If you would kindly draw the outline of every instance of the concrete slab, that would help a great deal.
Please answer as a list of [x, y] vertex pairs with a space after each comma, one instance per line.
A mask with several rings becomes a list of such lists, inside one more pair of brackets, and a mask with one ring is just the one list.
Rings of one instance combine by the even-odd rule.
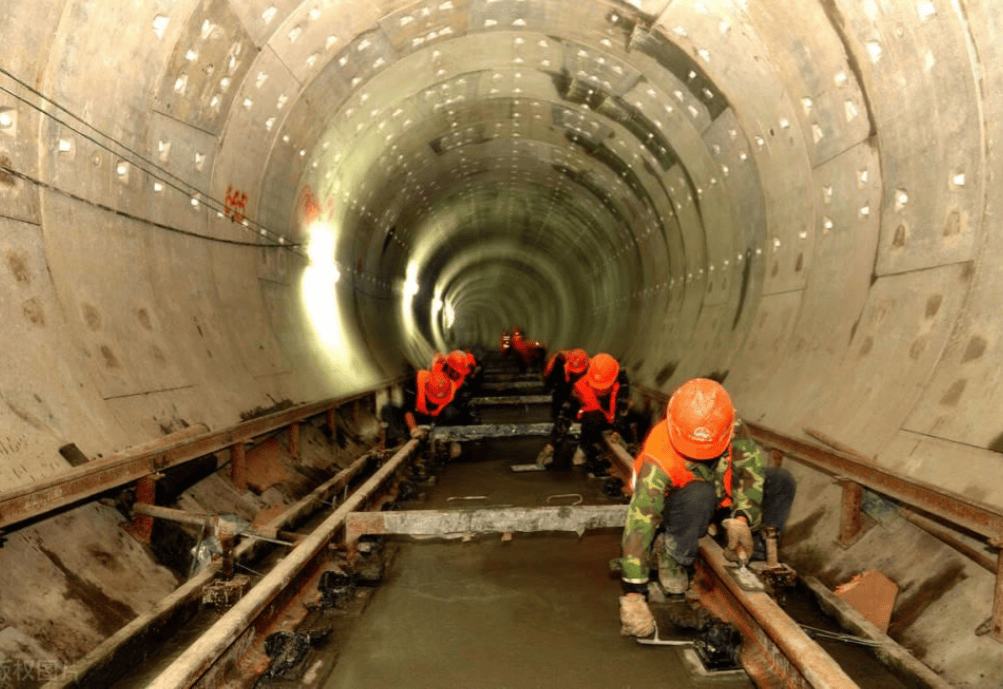
[[[621, 532], [617, 529], [583, 535], [517, 534], [507, 543], [496, 535], [479, 537], [466, 543], [434, 541], [403, 544], [361, 620], [340, 650], [338, 662], [326, 683], [326, 688], [476, 686], [481, 688], [578, 686], [685, 687], [752, 687], [747, 677], [695, 679], [684, 662], [681, 648], [643, 646], [619, 635], [618, 600], [620, 585], [608, 568], [608, 561], [619, 556]], [[601, 493], [601, 481], [588, 480], [581, 469], [513, 475], [508, 469], [509, 460], [472, 461], [448, 465], [422, 508], [456, 508], [456, 496], [485, 496], [476, 505], [546, 505], [547, 495], [580, 493], [586, 504], [611, 504]], [[532, 439], [497, 441], [476, 456], [523, 456], [535, 446]]]

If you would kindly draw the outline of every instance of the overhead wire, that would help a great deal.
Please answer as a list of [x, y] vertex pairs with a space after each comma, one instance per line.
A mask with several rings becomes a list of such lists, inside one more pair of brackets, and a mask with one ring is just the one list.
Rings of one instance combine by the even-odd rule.
[[122, 217], [168, 231], [191, 237], [213, 242], [231, 245], [264, 248], [294, 248], [302, 245], [298, 244], [277, 243], [270, 244], [229, 239], [202, 234], [187, 230], [139, 216], [83, 197], [32, 177], [0, 163], [0, 172], [11, 175], [36, 186]]
[[[126, 161], [148, 175], [181, 193], [191, 197], [218, 213], [227, 213], [230, 209], [207, 193], [149, 159], [112, 136], [105, 133], [54, 100], [45, 95], [1, 66], [0, 73], [4, 75], [42, 100], [56, 108], [121, 149], [115, 150], [103, 142], [73, 126], [34, 102], [2, 85], [0, 90], [104, 150], [126, 159], [131, 155], [135, 159]], [[185, 230], [137, 216], [82, 197], [31, 177], [25, 173], [3, 166], [4, 171], [31, 183], [91, 205], [155, 227], [202, 239], [229, 244], [273, 248], [295, 248], [301, 244], [283, 242], [268, 244], [224, 239]], [[252, 232], [251, 227], [257, 228], [259, 234], [269, 233], [281, 238], [281, 234], [251, 219], [238, 223]], [[158, 172], [154, 172], [141, 164], [137, 164], [136, 159]], [[129, 154], [123, 156], [122, 150]]]

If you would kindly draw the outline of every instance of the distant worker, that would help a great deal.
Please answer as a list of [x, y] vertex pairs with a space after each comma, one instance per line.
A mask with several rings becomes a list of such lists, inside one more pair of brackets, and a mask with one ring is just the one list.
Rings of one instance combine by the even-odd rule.
[[[543, 373], [544, 385], [551, 394], [551, 418], [556, 424], [562, 416], [562, 410], [566, 404], [572, 404], [573, 387], [589, 368], [590, 359], [582, 348], [561, 350], [548, 361]], [[559, 436], [555, 436], [556, 427], [551, 433], [550, 440], [544, 447], [537, 459], [537, 465], [543, 467], [549, 465], [553, 460], [556, 445], [567, 432], [566, 428]], [[577, 416], [577, 404], [572, 411], [571, 407], [563, 413], [564, 420]]]
[[501, 341], [501, 349], [503, 356], [514, 358], [522, 374], [530, 369], [539, 369], [546, 357], [546, 346], [539, 342], [525, 339], [521, 328], [513, 326], [511, 335], [503, 333]]
[[762, 452], [750, 438], [743, 422], [738, 421], [729, 395], [719, 383], [698, 377], [683, 384], [670, 398], [664, 419], [653, 427], [634, 463], [631, 498], [622, 541], [622, 593], [620, 603], [621, 635], [643, 637], [654, 633], [654, 621], [647, 603], [651, 560], [657, 561], [658, 581], [667, 594], [683, 595], [689, 587], [688, 569], [698, 553], [698, 542], [715, 518], [720, 518], [727, 538], [726, 558], [741, 563], [765, 558], [765, 544], [759, 532], [763, 527], [784, 528], [797, 487], [792, 476], [786, 469], [765, 467]]
[[575, 465], [585, 464], [587, 469], [596, 476], [606, 476], [608, 464], [603, 461], [605, 450], [602, 433], [611, 430], [621, 433], [630, 403], [630, 392], [627, 374], [621, 370], [617, 361], [608, 353], [600, 353], [591, 358], [587, 371], [572, 385], [572, 394], [562, 406], [554, 425], [550, 438], [537, 460], [539, 466], [547, 465], [555, 449], [561, 447], [575, 419], [581, 422], [580, 436], [573, 461]]

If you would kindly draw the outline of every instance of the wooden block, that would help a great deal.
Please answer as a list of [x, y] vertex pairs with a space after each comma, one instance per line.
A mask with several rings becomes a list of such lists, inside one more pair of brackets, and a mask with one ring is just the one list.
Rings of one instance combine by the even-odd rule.
[[875, 570], [870, 570], [859, 575], [850, 581], [837, 587], [835, 593], [860, 613], [883, 632], [887, 631], [891, 615], [898, 592], [898, 585], [880, 572]]

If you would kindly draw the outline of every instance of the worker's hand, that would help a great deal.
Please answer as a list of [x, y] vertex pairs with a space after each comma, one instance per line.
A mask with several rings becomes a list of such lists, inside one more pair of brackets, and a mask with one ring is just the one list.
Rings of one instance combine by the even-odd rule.
[[608, 437], [609, 441], [614, 444], [620, 445], [622, 446], [624, 444], [620, 435], [617, 431], [611, 431]]
[[423, 439], [426, 435], [426, 430], [418, 426], [413, 427], [415, 428], [410, 429], [410, 435], [412, 439]]
[[745, 517], [741, 517], [725, 519], [722, 523], [727, 532], [727, 550], [731, 552], [740, 565], [746, 565], [751, 557], [753, 550], [753, 544], [751, 531]]
[[655, 631], [655, 621], [643, 595], [639, 593], [628, 593], [619, 598], [620, 608], [621, 636], [648, 637]]

